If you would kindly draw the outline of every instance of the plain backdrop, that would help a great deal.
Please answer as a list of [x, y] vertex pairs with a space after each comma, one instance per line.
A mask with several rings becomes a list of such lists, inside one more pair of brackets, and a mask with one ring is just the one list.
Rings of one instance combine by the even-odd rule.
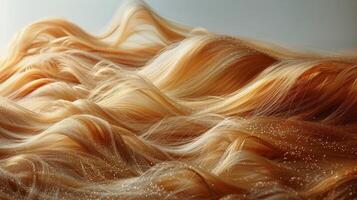
[[[161, 15], [175, 21], [196, 27], [202, 27], [214, 32], [246, 37], [296, 47], [334, 51], [357, 50], [357, 0], [145, 0], [148, 4]], [[0, 0], [0, 48], [2, 52], [12, 36], [27, 24], [46, 17], [63, 17], [78, 24], [88, 31], [95, 33], [103, 31], [121, 4], [123, 0]]]

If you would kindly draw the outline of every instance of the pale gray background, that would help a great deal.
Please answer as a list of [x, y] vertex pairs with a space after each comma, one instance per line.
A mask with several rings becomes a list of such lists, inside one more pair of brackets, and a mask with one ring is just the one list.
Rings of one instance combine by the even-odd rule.
[[[209, 30], [216, 32], [253, 38], [290, 46], [303, 48], [339, 51], [357, 50], [357, 0], [145, 0], [161, 15], [188, 25], [203, 27]], [[93, 32], [99, 32], [104, 29], [121, 4], [123, 0], [0, 0], [0, 50], [4, 50], [5, 46], [14, 33], [29, 23], [42, 18], [51, 16], [64, 17], [80, 25], [87, 30]]]

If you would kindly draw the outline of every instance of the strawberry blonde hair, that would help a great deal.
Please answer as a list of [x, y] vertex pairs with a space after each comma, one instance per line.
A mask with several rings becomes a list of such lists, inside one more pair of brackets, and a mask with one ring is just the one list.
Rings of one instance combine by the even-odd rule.
[[210, 199], [357, 199], [357, 62], [354, 56], [334, 56], [298, 53], [269, 44], [246, 39], [215, 34], [202, 29], [180, 25], [159, 16], [142, 2], [128, 2], [104, 34], [94, 36], [72, 23], [62, 19], [48, 19], [31, 24], [19, 33], [0, 62], [0, 199]]

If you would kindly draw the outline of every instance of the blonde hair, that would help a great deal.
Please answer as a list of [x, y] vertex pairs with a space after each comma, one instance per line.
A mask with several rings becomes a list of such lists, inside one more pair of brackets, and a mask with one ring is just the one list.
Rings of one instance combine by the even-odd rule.
[[357, 57], [315, 55], [294, 52], [269, 44], [211, 33], [205, 30], [183, 26], [162, 18], [141, 2], [128, 2], [104, 34], [97, 36], [91, 35], [72, 23], [61, 19], [50, 19], [37, 22], [28, 26], [14, 39], [0, 64], [0, 199], [6, 199], [246, 199], [357, 199]]

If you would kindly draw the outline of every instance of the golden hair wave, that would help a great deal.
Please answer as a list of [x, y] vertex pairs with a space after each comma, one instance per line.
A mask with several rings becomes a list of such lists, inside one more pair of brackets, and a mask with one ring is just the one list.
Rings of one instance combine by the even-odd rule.
[[73, 23], [60, 19], [48, 19], [31, 24], [21, 31], [13, 41], [0, 63], [0, 199], [7, 199], [248, 199], [357, 199], [357, 57], [317, 55], [298, 53], [271, 45], [250, 40], [216, 34], [200, 29], [183, 26], [162, 18], [141, 2], [131, 2], [126, 4], [105, 33], [96, 36], [89, 34]]

